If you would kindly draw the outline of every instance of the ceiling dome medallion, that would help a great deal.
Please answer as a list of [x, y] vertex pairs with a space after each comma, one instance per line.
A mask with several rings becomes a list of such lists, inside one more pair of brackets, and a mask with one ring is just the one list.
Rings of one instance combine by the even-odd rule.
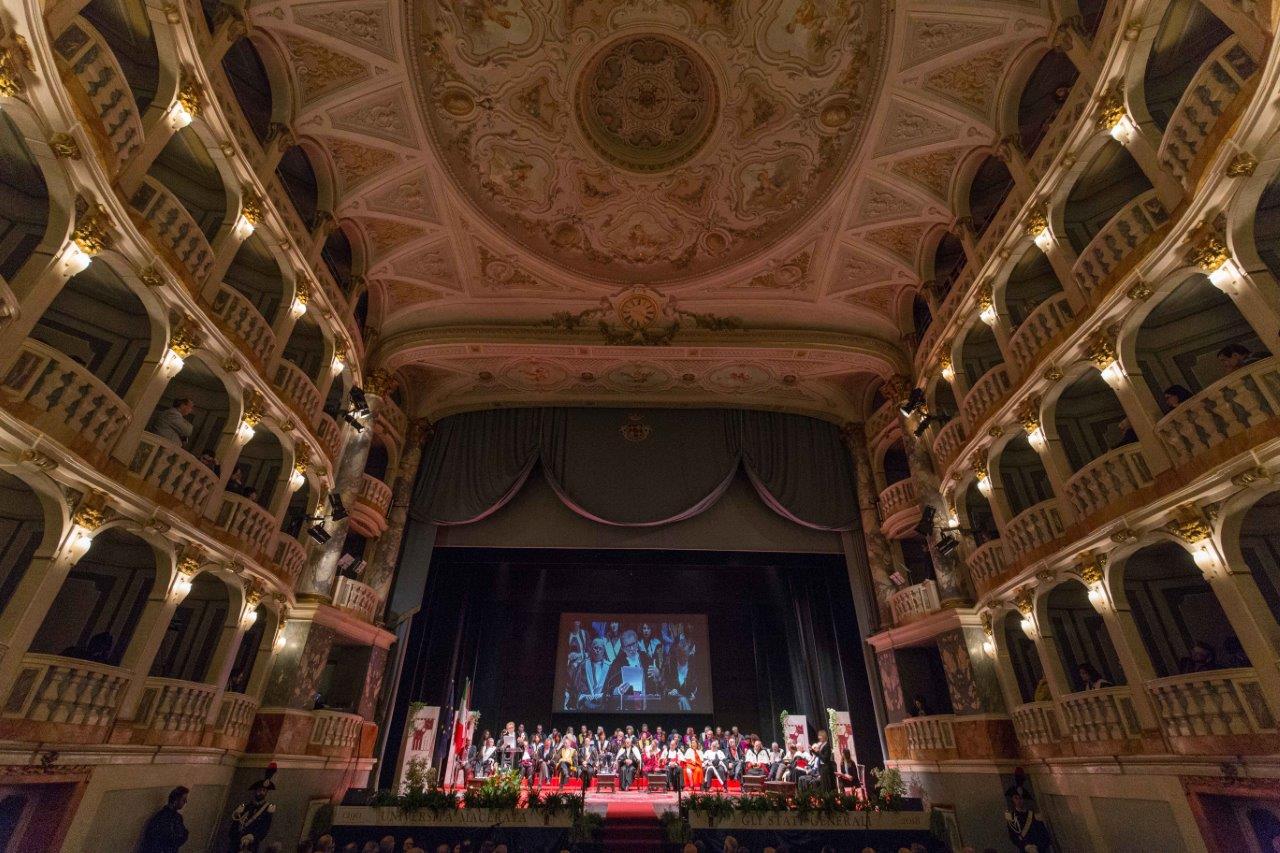
[[703, 59], [694, 51], [663, 35], [632, 36], [606, 46], [586, 64], [577, 87], [576, 108], [578, 123], [595, 150], [609, 162], [637, 172], [655, 172], [670, 169], [688, 160], [700, 150], [715, 126], [720, 101], [713, 76]]

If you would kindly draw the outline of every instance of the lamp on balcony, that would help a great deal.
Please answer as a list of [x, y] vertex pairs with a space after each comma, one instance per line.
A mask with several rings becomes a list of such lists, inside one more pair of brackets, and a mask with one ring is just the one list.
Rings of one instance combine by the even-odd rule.
[[340, 521], [346, 518], [348, 513], [339, 494], [335, 493], [329, 493], [328, 498], [331, 510], [331, 516], [333, 521]]
[[905, 417], [909, 417], [926, 406], [926, 397], [924, 389], [916, 387], [911, 390], [906, 401], [901, 404], [900, 409], [901, 414]]
[[170, 599], [176, 604], [181, 603], [189, 594], [193, 587], [193, 578], [188, 574], [180, 571], [176, 573], [170, 588]]
[[321, 545], [327, 543], [331, 538], [324, 524], [324, 518], [320, 516], [320, 519], [311, 527], [307, 531], [308, 535], [316, 542]]
[[92, 260], [92, 256], [87, 253], [72, 240], [67, 246], [63, 253], [62, 260], [66, 271], [69, 277], [76, 275], [88, 268]]

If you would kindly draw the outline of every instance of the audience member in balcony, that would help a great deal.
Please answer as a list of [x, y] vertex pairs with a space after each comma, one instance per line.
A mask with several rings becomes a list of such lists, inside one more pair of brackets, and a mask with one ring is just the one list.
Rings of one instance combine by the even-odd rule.
[[1254, 353], [1241, 344], [1233, 343], [1225, 346], [1217, 352], [1217, 358], [1225, 374], [1229, 374], [1246, 366], [1260, 361], [1262, 356]]
[[200, 457], [200, 461], [216, 475], [220, 474], [220, 465], [212, 452], [206, 450], [201, 453]]
[[1093, 690], [1106, 688], [1114, 686], [1113, 683], [1098, 673], [1098, 672], [1090, 663], [1081, 663], [1076, 670], [1083, 690]]
[[111, 663], [112, 653], [114, 646], [114, 636], [109, 632], [100, 632], [92, 636], [83, 646], [78, 644], [63, 650], [60, 656], [75, 658], [105, 664]]
[[1185, 402], [1193, 396], [1191, 391], [1184, 386], [1179, 384], [1175, 384], [1166, 388], [1163, 393], [1163, 397], [1166, 407], [1166, 412], [1169, 412], [1178, 407], [1181, 403]]
[[191, 398], [183, 397], [175, 400], [171, 407], [158, 413], [154, 419], [153, 433], [163, 438], [172, 441], [184, 446], [191, 436], [193, 429], [193, 425], [189, 418], [195, 410], [195, 404]]
[[909, 716], [917, 717], [922, 716], [929, 716], [931, 712], [928, 706], [926, 699], [923, 695], [918, 694], [913, 697]]
[[1138, 439], [1130, 421], [1127, 417], [1122, 419], [1116, 424], [1120, 431], [1119, 439], [1111, 445], [1111, 449], [1115, 449], [1137, 441]]
[[1182, 674], [1199, 673], [1213, 670], [1218, 668], [1216, 660], [1216, 651], [1206, 643], [1198, 641], [1191, 647], [1189, 656], [1180, 661], [1180, 670]]
[[1052, 701], [1052, 694], [1046, 676], [1042, 675], [1035, 686], [1034, 692], [1033, 701], [1038, 702], [1043, 702]]
[[189, 790], [186, 786], [178, 786], [169, 792], [166, 804], [149, 819], [138, 847], [138, 853], [176, 853], [187, 842], [189, 834], [180, 811], [188, 802]]
[[233, 470], [226, 486], [226, 491], [229, 493], [243, 496], [249, 488], [245, 480], [247, 473], [244, 466], [236, 466]]
[[1250, 667], [1251, 663], [1246, 654], [1238, 637], [1230, 634], [1223, 642], [1223, 652], [1222, 665], [1226, 668], [1235, 668]]

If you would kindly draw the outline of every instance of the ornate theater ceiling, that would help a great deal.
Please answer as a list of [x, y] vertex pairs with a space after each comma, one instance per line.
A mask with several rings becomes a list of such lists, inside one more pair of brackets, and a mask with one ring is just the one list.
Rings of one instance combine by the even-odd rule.
[[435, 415], [481, 405], [545, 402], [756, 405], [806, 411], [840, 420], [861, 415], [868, 379], [906, 366], [902, 337], [910, 328], [910, 290], [929, 275], [934, 245], [959, 214], [954, 196], [998, 138], [997, 118], [1015, 78], [1028, 75], [1051, 28], [1049, 12], [1038, 3], [847, 0], [524, 0], [326, 0], [256, 3], [249, 10], [256, 36], [276, 42], [295, 96], [293, 127], [332, 171], [334, 214], [349, 232], [371, 290], [372, 362], [402, 369], [417, 412]]

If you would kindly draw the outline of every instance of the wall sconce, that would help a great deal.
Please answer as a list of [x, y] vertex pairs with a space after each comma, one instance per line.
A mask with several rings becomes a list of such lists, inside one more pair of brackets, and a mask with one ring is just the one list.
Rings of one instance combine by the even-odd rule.
[[346, 368], [346, 353], [344, 349], [340, 347], [335, 349], [331, 366], [332, 372], [336, 375], [341, 373]]
[[1054, 243], [1053, 236], [1047, 226], [1034, 236], [1033, 242], [1041, 251], [1046, 253], [1050, 251]]
[[251, 609], [247, 608], [241, 620], [242, 628], [247, 631], [249, 629], [255, 624], [258, 617], [258, 611], [256, 605]]
[[255, 229], [254, 223], [243, 213], [238, 216], [233, 229], [233, 233], [236, 238], [241, 241], [245, 240], [252, 235]]
[[263, 596], [263, 589], [254, 582], [245, 592], [245, 601], [241, 619], [241, 628], [246, 631], [254, 625], [258, 617], [258, 609]]
[[1104, 331], [1095, 335], [1089, 342], [1088, 358], [1100, 372], [1102, 379], [1112, 388], [1118, 390], [1123, 382], [1124, 372], [1119, 363], [1115, 345]]
[[994, 641], [994, 634], [992, 618], [989, 612], [983, 611], [980, 616], [982, 628], [984, 636], [981, 646], [983, 653], [988, 657], [993, 659], [996, 655], [996, 647]]
[[292, 319], [296, 320], [305, 314], [307, 310], [307, 301], [296, 293], [290, 305], [289, 313]]
[[77, 527], [72, 536], [70, 542], [69, 550], [73, 560], [78, 560], [84, 557], [91, 548], [93, 540], [94, 532], [88, 529], [81, 527]]
[[1048, 445], [1042, 429], [1038, 424], [1033, 429], [1027, 433], [1028, 442], [1032, 448], [1039, 453], [1043, 453]]
[[990, 499], [992, 492], [992, 486], [989, 477], [985, 471], [977, 476], [977, 486], [979, 491], [984, 497]]
[[992, 637], [988, 636], [982, 641], [982, 650], [987, 657], [994, 658], [996, 655], [996, 648]]
[[287, 640], [285, 631], [287, 624], [287, 620], [282, 619], [276, 633], [273, 643], [273, 650], [277, 653], [281, 652], [287, 644]]
[[950, 356], [942, 356], [940, 359], [940, 374], [943, 379], [949, 383], [954, 382], [955, 376], [955, 370]]
[[1193, 559], [1199, 569], [1206, 575], [1212, 574], [1219, 564], [1216, 555], [1209, 546], [1207, 540], [1201, 542], [1193, 549], [1192, 554]]
[[1022, 615], [1020, 622], [1020, 627], [1026, 637], [1030, 640], [1035, 641], [1037, 637], [1036, 625], [1033, 618], [1030, 614]]
[[178, 572], [175, 576], [170, 589], [170, 600], [175, 604], [180, 604], [187, 596], [191, 591], [193, 587], [193, 577], [183, 572]]
[[246, 419], [241, 421], [236, 432], [236, 439], [240, 444], [245, 444], [252, 440], [256, 432], [255, 425]]
[[989, 326], [994, 326], [998, 319], [997, 313], [993, 304], [988, 304], [979, 312], [979, 317], [983, 322]]
[[1123, 371], [1118, 361], [1113, 361], [1101, 370], [1101, 378], [1112, 388], [1118, 390], [1123, 383], [1124, 375]]
[[1127, 145], [1133, 138], [1137, 129], [1127, 112], [1122, 114], [1115, 124], [1111, 127], [1109, 132], [1112, 138], [1123, 145]]
[[169, 119], [169, 124], [172, 130], [176, 132], [185, 128], [193, 122], [194, 116], [183, 103], [180, 99], [173, 104], [170, 110]]
[[296, 469], [290, 475], [288, 483], [288, 487], [291, 492], [295, 492], [301, 488], [305, 483], [305, 473]]
[[1014, 591], [1014, 603], [1021, 615], [1020, 628], [1027, 637], [1034, 642], [1037, 638], [1037, 628], [1034, 617], [1034, 598], [1030, 588], [1024, 587]]
[[1049, 228], [1047, 216], [1044, 207], [1038, 207], [1031, 212], [1024, 227], [1026, 233], [1031, 236], [1036, 246], [1043, 252], [1047, 253], [1053, 244], [1053, 238]]
[[71, 519], [72, 531], [68, 539], [68, 552], [73, 561], [77, 561], [86, 555], [91, 548], [94, 535], [106, 519], [107, 507], [105, 493], [90, 490], [81, 500]]
[[70, 278], [82, 272], [90, 266], [93, 257], [85, 252], [75, 241], [68, 243], [62, 255], [63, 269]]

